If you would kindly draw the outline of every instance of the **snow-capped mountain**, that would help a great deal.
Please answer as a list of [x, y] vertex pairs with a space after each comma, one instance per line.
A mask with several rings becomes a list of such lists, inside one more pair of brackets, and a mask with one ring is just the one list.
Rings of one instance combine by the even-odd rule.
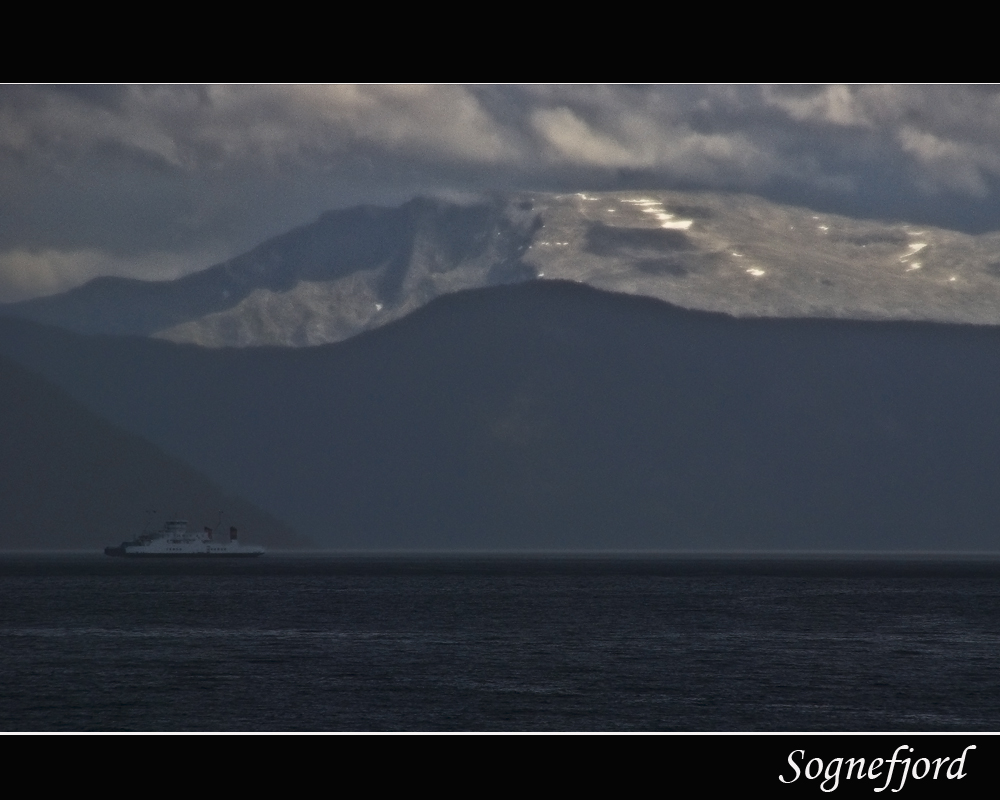
[[137, 334], [208, 346], [311, 345], [340, 341], [402, 317], [440, 295], [473, 288], [536, 279], [564, 279], [611, 291], [653, 297], [685, 308], [723, 312], [737, 317], [804, 317], [923, 320], [983, 324], [1000, 324], [1000, 232], [975, 236], [934, 227], [854, 219], [771, 203], [757, 197], [719, 193], [658, 191], [497, 196], [467, 205], [420, 198], [393, 209], [364, 207], [328, 212], [315, 222], [270, 240], [232, 260], [173, 281], [155, 282], [103, 277], [64, 294], [3, 306], [1, 312], [86, 333]]

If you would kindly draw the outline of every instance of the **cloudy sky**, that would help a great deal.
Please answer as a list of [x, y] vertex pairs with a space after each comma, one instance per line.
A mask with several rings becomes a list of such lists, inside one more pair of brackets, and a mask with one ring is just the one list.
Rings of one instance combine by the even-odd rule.
[[829, 86], [361, 85], [238, 85], [234, 86], [0, 85], [0, 302], [64, 290], [96, 276], [111, 274], [162, 280], [213, 265], [291, 227], [312, 221], [324, 210], [366, 202], [394, 204], [421, 192], [464, 198], [495, 190], [575, 191], [579, 190], [678, 188], [751, 192], [779, 201], [857, 216], [910, 220], [973, 232], [1000, 229], [1000, 86]]

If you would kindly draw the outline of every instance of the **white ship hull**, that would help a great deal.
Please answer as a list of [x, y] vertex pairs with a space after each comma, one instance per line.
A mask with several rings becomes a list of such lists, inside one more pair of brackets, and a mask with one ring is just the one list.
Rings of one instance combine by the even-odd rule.
[[153, 533], [140, 535], [136, 540], [124, 542], [119, 547], [106, 547], [104, 553], [109, 556], [136, 558], [244, 558], [260, 556], [265, 552], [263, 548], [256, 546], [240, 546], [237, 540], [235, 527], [230, 529], [230, 542], [213, 541], [211, 529], [206, 528], [204, 534], [187, 531], [187, 520], [169, 520], [163, 530]]

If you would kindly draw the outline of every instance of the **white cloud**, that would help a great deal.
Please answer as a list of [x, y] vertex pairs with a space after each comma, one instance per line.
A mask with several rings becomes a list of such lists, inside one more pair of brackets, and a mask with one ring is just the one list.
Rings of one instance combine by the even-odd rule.
[[897, 135], [903, 152], [913, 157], [919, 166], [918, 183], [926, 191], [949, 189], [985, 198], [989, 189], [983, 173], [1000, 174], [1000, 154], [994, 149], [983, 148], [966, 142], [951, 141], [910, 126], [902, 126]]
[[147, 280], [170, 280], [212, 265], [231, 255], [218, 248], [208, 248], [195, 253], [153, 252], [137, 257], [123, 257], [96, 249], [59, 250], [55, 249], [13, 249], [0, 253], [0, 302], [14, 302], [32, 297], [65, 291], [99, 276], [139, 276]]
[[481, 107], [471, 91], [459, 86], [301, 85], [240, 85], [232, 86], [127, 86], [112, 108], [55, 92], [41, 93], [29, 107], [0, 109], [0, 147], [21, 151], [44, 148], [80, 153], [110, 144], [141, 153], [182, 169], [212, 168], [250, 159], [273, 164], [287, 159], [312, 161], [333, 156], [360, 145], [475, 162], [493, 162], [514, 157], [518, 149], [508, 141], [508, 135]]
[[610, 137], [596, 132], [568, 108], [561, 107], [554, 109], [541, 109], [531, 114], [531, 125], [552, 150], [557, 161], [566, 161], [570, 163], [611, 168], [648, 164], [648, 156], [635, 152], [634, 148], [624, 146]]
[[800, 122], [817, 122], [840, 126], [871, 126], [871, 121], [868, 117], [863, 103], [858, 102], [855, 93], [850, 87], [842, 85], [830, 85], [805, 93], [791, 93], [781, 87], [762, 87], [761, 94], [765, 104], [781, 109], [793, 119]]
[[[849, 214], [852, 205], [894, 216], [914, 198], [933, 196], [943, 209], [957, 198], [980, 210], [980, 199], [1000, 205], [994, 189], [1000, 178], [1000, 87], [892, 85], [831, 86], [673, 85], [631, 86], [569, 85], [305, 85], [131, 86], [0, 86], [0, 265], [8, 296], [59, 290], [96, 274], [164, 275], [165, 253], [194, 264], [211, 241], [226, 241], [241, 250], [331, 208], [363, 202], [397, 202], [416, 193], [477, 193], [489, 189], [570, 190], [623, 187], [688, 187], [786, 194], [793, 202], [832, 197]], [[138, 252], [136, 259], [106, 254]]]
[[[117, 88], [112, 100], [103, 102], [46, 87], [13, 87], [19, 101], [0, 105], [0, 149], [73, 167], [81, 155], [96, 154], [108, 164], [110, 146], [183, 171], [201, 173], [248, 166], [262, 170], [262, 180], [274, 169], [331, 167], [347, 159], [401, 158], [429, 168], [493, 166], [529, 172], [546, 167], [622, 168], [654, 170], [665, 175], [744, 188], [780, 177], [822, 183], [845, 181], [844, 172], [830, 173], [839, 162], [856, 171], [865, 159], [890, 159], [893, 151], [914, 159], [916, 185], [981, 194], [985, 185], [975, 175], [994, 171], [1000, 147], [1000, 92], [969, 87], [913, 86], [588, 86], [468, 87], [453, 85], [304, 85], [136, 86]], [[855, 140], [825, 136], [824, 131], [854, 130], [869, 137], [861, 149]], [[942, 163], [960, 171], [950, 178]], [[502, 94], [505, 103], [489, 102]]]
[[556, 108], [536, 110], [531, 116], [532, 127], [545, 143], [547, 160], [551, 165], [655, 170], [676, 177], [703, 181], [712, 186], [725, 181], [744, 187], [761, 176], [774, 171], [773, 158], [739, 132], [727, 134], [700, 133], [663, 117], [633, 109], [620, 109], [600, 128], [585, 121], [570, 108], [562, 106]]

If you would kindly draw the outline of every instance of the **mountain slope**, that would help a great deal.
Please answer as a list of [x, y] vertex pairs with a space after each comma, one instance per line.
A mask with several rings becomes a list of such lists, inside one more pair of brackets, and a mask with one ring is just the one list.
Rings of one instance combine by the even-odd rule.
[[541, 281], [449, 295], [394, 323], [339, 344], [308, 348], [208, 349], [140, 338], [85, 337], [11, 320], [0, 320], [0, 350], [35, 368], [101, 414], [177, 455], [327, 545], [354, 548], [522, 548], [996, 550], [1000, 506], [1000, 328], [923, 323], [752, 319], [680, 309], [653, 300], [603, 293], [575, 284]]
[[393, 210], [368, 206], [326, 213], [318, 221], [275, 238], [223, 264], [173, 281], [153, 282], [108, 277], [95, 280], [63, 294], [3, 306], [3, 313], [80, 332], [125, 335], [152, 335], [216, 346], [262, 344], [305, 345], [336, 341], [396, 319], [442, 293], [522, 279], [531, 273], [517, 261], [531, 237], [533, 218], [527, 210], [494, 202], [463, 206], [419, 198]]
[[418, 198], [395, 209], [365, 207], [325, 213], [316, 222], [275, 238], [230, 261], [174, 281], [156, 283], [105, 277], [63, 294], [0, 307], [0, 312], [81, 332], [146, 335], [209, 346], [312, 345], [340, 341], [407, 315], [436, 297], [460, 291], [532, 279], [573, 281], [610, 291], [656, 298], [686, 308], [721, 312], [740, 317], [793, 317], [920, 320], [1000, 325], [1000, 234], [969, 235], [932, 227], [854, 219], [771, 203], [757, 197], [719, 193], [658, 191], [554, 195], [538, 193], [498, 196], [468, 205]]
[[226, 512], [226, 519], [238, 525], [247, 540], [276, 547], [302, 546], [308, 542], [258, 508], [217, 488], [212, 482], [135, 435], [122, 432], [79, 405], [61, 391], [7, 359], [0, 359], [0, 517], [0, 549], [95, 549], [137, 535], [144, 522], [144, 509], [153, 504], [165, 514], [176, 513], [191, 519], [194, 525], [216, 525], [219, 508]]

